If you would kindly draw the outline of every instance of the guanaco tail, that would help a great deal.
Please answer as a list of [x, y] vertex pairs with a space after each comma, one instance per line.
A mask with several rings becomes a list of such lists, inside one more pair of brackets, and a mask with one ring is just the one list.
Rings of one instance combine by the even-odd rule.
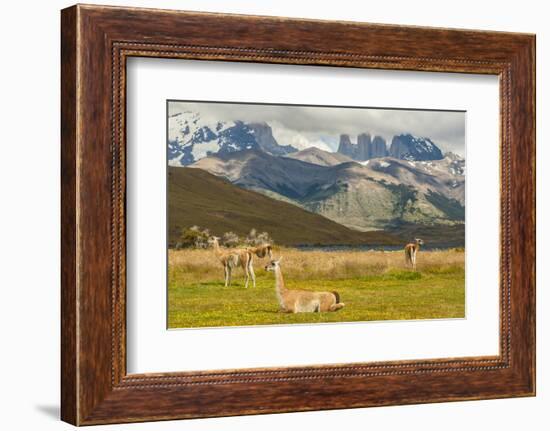
[[289, 313], [316, 312], [329, 312], [336, 311], [344, 307], [345, 304], [340, 302], [340, 295], [336, 292], [319, 292], [299, 290], [291, 290], [286, 288], [281, 270], [280, 264], [282, 257], [276, 260], [271, 260], [269, 264], [264, 268], [268, 271], [274, 272], [275, 276], [275, 285], [277, 297], [281, 311]]
[[414, 271], [416, 271], [416, 264], [418, 251], [420, 250], [420, 246], [424, 244], [423, 239], [416, 238], [414, 242], [410, 243], [405, 246], [405, 259], [407, 264], [411, 265]]
[[224, 268], [225, 283], [225, 287], [231, 286], [232, 269], [238, 266], [241, 266], [245, 275], [245, 288], [248, 288], [249, 279], [252, 277], [253, 287], [256, 287], [255, 273], [254, 272], [252, 262], [252, 252], [246, 249], [222, 249], [219, 244], [219, 237], [211, 237], [208, 242], [213, 246], [214, 252], [219, 261], [221, 262]]

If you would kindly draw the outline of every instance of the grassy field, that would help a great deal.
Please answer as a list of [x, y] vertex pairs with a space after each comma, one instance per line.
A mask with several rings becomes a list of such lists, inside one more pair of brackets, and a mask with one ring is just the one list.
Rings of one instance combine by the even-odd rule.
[[169, 250], [168, 317], [168, 328], [236, 326], [276, 324], [446, 318], [464, 318], [465, 303], [464, 252], [459, 250], [431, 251], [420, 251], [418, 259], [418, 272], [413, 272], [406, 268], [402, 251], [389, 252], [377, 251], [303, 251], [289, 248], [275, 250], [275, 256], [284, 256], [281, 266], [287, 288], [324, 291], [338, 291], [346, 306], [338, 312], [289, 314], [278, 312], [273, 273], [264, 271], [265, 260], [255, 258], [254, 265], [258, 286], [245, 289], [242, 270], [238, 269], [233, 271], [233, 284], [225, 289], [223, 281], [223, 269], [211, 250]]

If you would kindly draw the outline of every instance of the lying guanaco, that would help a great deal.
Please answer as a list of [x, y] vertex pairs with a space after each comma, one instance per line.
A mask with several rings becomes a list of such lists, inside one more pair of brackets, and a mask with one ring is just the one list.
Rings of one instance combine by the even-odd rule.
[[271, 260], [269, 264], [265, 266], [266, 271], [272, 271], [275, 275], [275, 285], [278, 302], [280, 307], [280, 311], [290, 313], [313, 312], [328, 312], [336, 311], [344, 307], [345, 304], [340, 302], [340, 295], [336, 292], [319, 292], [299, 290], [292, 290], [286, 289], [280, 265], [282, 257], [276, 260]]
[[413, 270], [416, 271], [416, 263], [418, 251], [420, 250], [420, 246], [424, 244], [423, 239], [416, 238], [414, 242], [410, 243], [405, 246], [405, 255], [406, 263], [412, 266]]

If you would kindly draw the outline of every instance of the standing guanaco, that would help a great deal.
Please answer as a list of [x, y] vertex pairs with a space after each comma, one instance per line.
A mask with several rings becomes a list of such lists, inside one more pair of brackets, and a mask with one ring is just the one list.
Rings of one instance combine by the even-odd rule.
[[211, 237], [207, 242], [213, 246], [215, 255], [222, 264], [224, 268], [225, 283], [225, 287], [228, 287], [231, 283], [232, 269], [240, 265], [244, 271], [245, 277], [245, 288], [248, 288], [249, 278], [252, 278], [253, 283], [253, 287], [256, 287], [254, 270], [252, 264], [252, 253], [245, 249], [222, 249], [219, 244], [219, 237]]
[[405, 259], [407, 264], [411, 265], [413, 270], [416, 271], [416, 263], [418, 251], [420, 250], [420, 246], [424, 244], [423, 239], [416, 238], [414, 242], [410, 243], [405, 246]]
[[264, 258], [267, 256], [271, 259], [273, 258], [272, 253], [272, 245], [267, 243], [257, 246], [246, 247], [248, 248], [246, 249], [255, 255], [259, 258]]

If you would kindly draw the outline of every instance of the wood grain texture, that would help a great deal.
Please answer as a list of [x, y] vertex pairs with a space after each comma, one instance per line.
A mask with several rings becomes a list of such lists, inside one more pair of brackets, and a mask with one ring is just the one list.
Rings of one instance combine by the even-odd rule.
[[77, 422], [78, 399], [77, 390], [77, 317], [76, 244], [76, 216], [77, 212], [76, 197], [76, 90], [76, 68], [77, 60], [76, 37], [77, 31], [76, 22], [76, 8], [68, 9], [62, 16], [61, 37], [61, 177], [61, 253], [62, 257], [61, 276], [61, 311], [62, 315], [61, 326], [61, 417], [66, 421], [73, 423]]
[[[533, 35], [320, 21], [93, 6], [75, 6], [62, 12], [62, 419], [76, 425], [198, 417], [328, 409], [533, 395], [535, 390], [535, 179], [534, 104], [535, 39]], [[125, 312], [126, 285], [125, 250], [126, 58], [133, 56], [390, 69], [494, 74], [500, 76], [501, 132], [501, 334], [500, 353], [497, 357], [444, 358], [431, 360], [282, 368], [126, 375]]]

